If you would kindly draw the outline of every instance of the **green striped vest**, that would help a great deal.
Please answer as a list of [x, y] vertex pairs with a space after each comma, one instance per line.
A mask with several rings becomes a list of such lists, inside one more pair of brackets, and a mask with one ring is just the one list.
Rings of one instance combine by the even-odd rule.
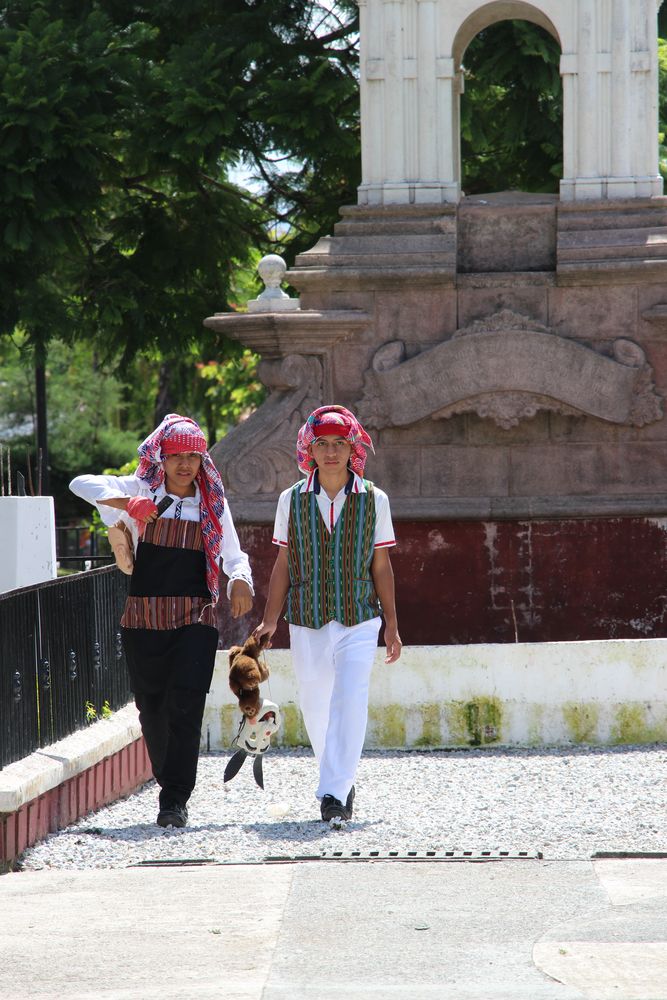
[[332, 533], [328, 529], [320, 513], [315, 492], [301, 492], [302, 480], [292, 488], [288, 529], [288, 558], [290, 585], [287, 597], [286, 619], [289, 623], [318, 629], [333, 619], [348, 627], [381, 615], [380, 605], [371, 576], [376, 519], [373, 483], [364, 480], [366, 493], [349, 493]]

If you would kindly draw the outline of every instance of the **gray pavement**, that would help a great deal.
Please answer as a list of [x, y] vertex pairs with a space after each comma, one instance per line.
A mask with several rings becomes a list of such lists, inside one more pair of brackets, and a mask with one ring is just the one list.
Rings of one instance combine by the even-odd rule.
[[46, 870], [17, 872], [0, 877], [0, 995], [2, 999], [143, 1000], [182, 998], [209, 1000], [377, 1000], [430, 1000], [667, 1000], [667, 859], [593, 861], [508, 860], [487, 862], [307, 861], [303, 863], [152, 867], [86, 871]]

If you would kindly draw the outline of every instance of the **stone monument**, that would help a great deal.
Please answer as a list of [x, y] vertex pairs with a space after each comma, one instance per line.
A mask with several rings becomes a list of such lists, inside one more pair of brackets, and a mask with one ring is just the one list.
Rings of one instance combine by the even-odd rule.
[[[270, 391], [266, 403], [213, 449], [262, 590], [272, 563], [271, 526], [278, 492], [298, 478], [294, 455], [295, 431], [315, 405], [335, 400], [358, 412], [377, 442], [366, 472], [390, 493], [399, 544], [393, 556], [404, 642], [452, 643], [666, 635], [667, 427], [662, 400], [667, 387], [667, 206], [658, 169], [657, 0], [542, 0], [536, 3], [462, 0], [361, 0], [362, 181], [356, 206], [344, 206], [333, 233], [299, 256], [287, 276], [300, 301], [246, 314], [217, 314], [204, 322], [261, 354], [260, 377]], [[503, 193], [467, 198], [461, 190], [459, 115], [463, 53], [478, 31], [502, 19], [525, 19], [543, 26], [562, 46], [564, 174], [558, 196]]]

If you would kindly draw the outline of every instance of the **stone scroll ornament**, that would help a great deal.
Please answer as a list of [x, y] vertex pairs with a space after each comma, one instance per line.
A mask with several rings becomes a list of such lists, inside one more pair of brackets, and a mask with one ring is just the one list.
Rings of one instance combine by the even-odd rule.
[[556, 334], [531, 319], [506, 309], [457, 331], [452, 338], [406, 361], [400, 340], [383, 345], [374, 356], [372, 369], [365, 374], [363, 399], [357, 408], [360, 420], [370, 428], [408, 425], [430, 416], [434, 419], [447, 418], [460, 413], [473, 412], [507, 430], [542, 410], [576, 416], [590, 416], [618, 424], [640, 427], [660, 419], [663, 412], [662, 398], [655, 390], [652, 370], [640, 345], [622, 338], [612, 343], [608, 354]]
[[290, 355], [280, 361], [262, 361], [259, 374], [262, 381], [269, 389], [269, 396], [262, 406], [236, 427], [211, 449], [211, 456], [220, 472], [227, 489], [238, 496], [266, 494], [274, 495], [294, 481], [296, 473], [294, 446], [299, 428], [310, 413], [321, 401], [323, 377], [322, 364], [318, 358]]

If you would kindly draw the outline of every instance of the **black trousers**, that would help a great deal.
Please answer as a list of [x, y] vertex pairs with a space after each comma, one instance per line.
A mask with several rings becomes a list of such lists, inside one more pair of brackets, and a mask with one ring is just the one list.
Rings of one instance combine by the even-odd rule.
[[196, 780], [200, 738], [206, 693], [188, 688], [170, 686], [157, 693], [135, 692], [135, 703], [139, 711], [140, 722], [151, 762], [153, 773], [161, 789], [159, 797], [160, 808], [166, 808], [174, 804], [185, 806], [194, 788]]

